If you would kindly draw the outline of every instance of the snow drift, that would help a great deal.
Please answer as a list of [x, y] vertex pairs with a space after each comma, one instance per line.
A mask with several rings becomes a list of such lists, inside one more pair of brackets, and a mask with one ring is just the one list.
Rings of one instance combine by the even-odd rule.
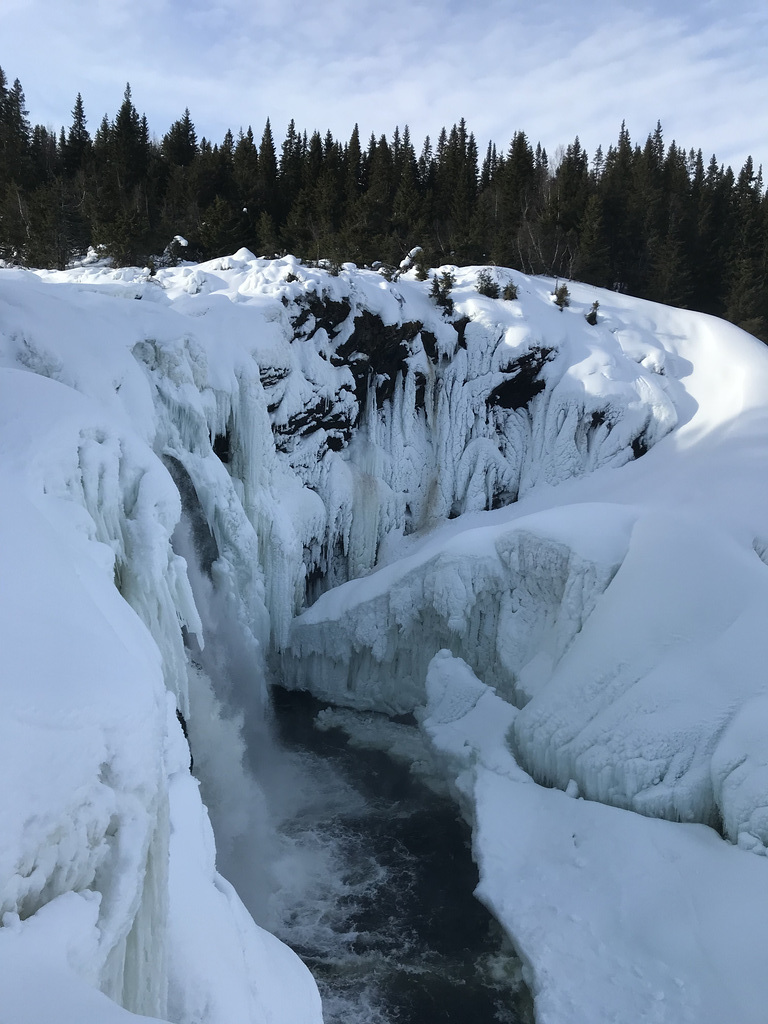
[[[299, 961], [250, 921], [231, 887], [216, 873], [212, 836], [176, 711], [194, 728], [194, 687], [203, 684], [190, 652], [205, 635], [174, 532], [184, 506], [203, 572], [245, 651], [253, 652], [253, 689], [262, 691], [264, 654], [286, 682], [358, 711], [412, 712], [473, 828], [481, 897], [509, 933], [527, 964], [539, 1021], [758, 1021], [768, 992], [753, 951], [766, 943], [765, 871], [768, 830], [764, 624], [768, 607], [768, 486], [760, 469], [768, 452], [768, 352], [741, 332], [710, 318], [573, 285], [571, 306], [561, 311], [552, 301], [553, 282], [495, 270], [500, 285], [514, 277], [520, 299], [506, 303], [475, 292], [476, 268], [456, 272], [455, 313], [448, 318], [409, 271], [393, 282], [346, 265], [337, 277], [289, 258], [268, 262], [243, 251], [225, 260], [149, 272], [89, 267], [58, 273], [0, 270], [0, 507], [3, 517], [3, 690], [10, 738], [3, 751], [5, 788], [0, 869], [3, 957], [19, 966], [2, 984], [10, 1021], [40, 1019], [24, 1000], [35, 975], [53, 978], [73, 1017], [106, 996], [115, 1019], [128, 1011], [179, 1020], [319, 1021], [317, 993]], [[597, 295], [601, 306], [595, 326], [584, 319]]]

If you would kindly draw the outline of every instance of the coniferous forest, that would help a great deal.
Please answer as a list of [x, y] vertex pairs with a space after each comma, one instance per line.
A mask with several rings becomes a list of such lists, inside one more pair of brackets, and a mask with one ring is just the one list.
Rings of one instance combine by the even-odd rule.
[[[342, 262], [398, 264], [413, 247], [421, 245], [423, 264], [496, 264], [617, 289], [646, 298], [721, 315], [768, 342], [768, 201], [761, 174], [750, 157], [737, 173], [696, 150], [665, 143], [660, 124], [642, 145], [632, 142], [624, 124], [615, 143], [589, 157], [577, 138], [553, 159], [519, 130], [504, 150], [491, 143], [482, 155], [464, 120], [416, 147], [407, 128], [362, 142], [356, 126], [348, 141], [299, 130], [292, 121], [282, 142], [276, 142], [269, 119], [258, 141], [250, 128], [216, 142], [198, 136], [188, 109], [158, 140], [135, 107], [129, 86], [114, 119], [105, 116], [92, 133], [80, 95], [75, 99], [71, 124], [58, 133], [30, 122], [20, 81], [10, 84], [0, 68], [0, 259], [28, 266], [62, 268], [94, 246], [118, 263], [157, 266], [179, 259], [208, 259], [246, 247], [261, 256], [291, 253], [306, 260], [326, 259], [333, 268]], [[175, 235], [189, 241], [182, 250]]]

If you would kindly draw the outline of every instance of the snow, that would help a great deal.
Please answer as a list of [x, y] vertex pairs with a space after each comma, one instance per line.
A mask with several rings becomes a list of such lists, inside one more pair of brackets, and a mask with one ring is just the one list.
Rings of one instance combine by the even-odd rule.
[[[149, 271], [89, 264], [60, 273], [0, 269], [0, 681], [5, 718], [0, 883], [3, 1020], [130, 1019], [131, 1013], [177, 1021], [318, 1022], [322, 1016], [314, 982], [296, 956], [255, 925], [217, 868], [214, 838], [175, 711], [184, 714], [215, 823], [238, 817], [232, 791], [248, 788], [235, 721], [220, 720], [213, 675], [222, 638], [248, 666], [251, 712], [263, 715], [266, 657], [288, 685], [307, 688], [337, 706], [327, 723], [359, 711], [414, 712], [442, 775], [472, 826], [480, 896], [508, 932], [527, 965], [539, 1023], [764, 1021], [768, 815], [767, 555], [768, 353], [757, 341], [715, 319], [569, 283], [571, 304], [561, 312], [551, 301], [553, 282], [495, 268], [500, 286], [513, 279], [519, 300], [493, 300], [476, 293], [477, 268], [453, 268], [456, 323], [449, 321], [407, 267], [395, 282], [347, 263], [336, 276], [290, 257], [269, 262], [243, 250], [219, 260]], [[398, 723], [381, 743], [421, 757]], [[601, 307], [595, 327], [584, 320], [596, 297]]]
[[764, 862], [728, 845], [706, 826], [673, 824], [582, 799], [572, 782], [567, 792], [539, 786], [519, 766], [503, 740], [518, 714], [478, 679], [465, 663], [442, 650], [433, 659], [427, 677], [428, 698], [422, 728], [450, 772], [473, 821], [473, 848], [480, 874], [477, 895], [502, 922], [524, 956], [527, 977], [534, 993], [538, 1024], [575, 1024], [584, 1020], [629, 1021], [634, 1011], [645, 1021], [718, 1022], [729, 1020], [758, 1024], [765, 1019], [763, 954], [768, 933], [764, 901], [754, 897], [765, 889]]

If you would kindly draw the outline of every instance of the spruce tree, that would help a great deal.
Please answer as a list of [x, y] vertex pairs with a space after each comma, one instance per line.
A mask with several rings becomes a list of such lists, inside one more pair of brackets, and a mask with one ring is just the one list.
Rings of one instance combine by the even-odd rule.
[[63, 150], [63, 165], [66, 176], [72, 177], [79, 171], [84, 170], [91, 153], [92, 143], [90, 135], [87, 129], [87, 123], [82, 96], [78, 92], [72, 112], [72, 122], [67, 135]]
[[609, 245], [606, 238], [602, 214], [602, 203], [599, 195], [596, 191], [589, 197], [579, 228], [579, 238], [573, 274], [577, 279], [601, 287], [611, 287], [611, 275]]
[[131, 191], [135, 186], [142, 182], [146, 173], [148, 160], [148, 146], [147, 129], [133, 103], [130, 83], [127, 83], [124, 98], [109, 132], [107, 143], [112, 170], [118, 190], [124, 194]]
[[258, 153], [258, 193], [257, 197], [260, 209], [273, 219], [278, 215], [279, 208], [278, 187], [278, 167], [274, 142], [269, 118], [267, 118]]
[[196, 131], [188, 108], [186, 108], [182, 117], [171, 125], [169, 130], [162, 140], [162, 153], [166, 160], [173, 165], [181, 167], [188, 167], [194, 160], [198, 151]]
[[636, 208], [634, 200], [634, 157], [629, 133], [624, 122], [622, 122], [617, 145], [609, 148], [600, 180], [601, 211], [608, 251], [611, 279], [616, 286], [624, 289], [635, 286], [638, 242], [641, 236], [635, 216]]
[[427, 136], [417, 159], [408, 127], [372, 139], [363, 152], [357, 126], [343, 146], [330, 132], [299, 133], [292, 120], [278, 160], [268, 119], [257, 151], [251, 129], [236, 140], [229, 131], [220, 145], [198, 140], [188, 108], [156, 144], [150, 139], [149, 124], [134, 106], [129, 84], [113, 122], [105, 115], [91, 141], [81, 95], [76, 98], [70, 126], [56, 131], [29, 122], [21, 83], [11, 85], [0, 68], [0, 255], [6, 259], [61, 267], [96, 241], [121, 262], [136, 262], [163, 251], [175, 233], [191, 239], [188, 255], [223, 253], [243, 245], [271, 254], [285, 247], [315, 259], [398, 262], [416, 244], [422, 245], [421, 269], [444, 261], [505, 264], [564, 278], [576, 276], [599, 285], [615, 285], [633, 293], [726, 315], [755, 333], [764, 334], [768, 315], [768, 203], [761, 174], [749, 159], [738, 174], [672, 142], [666, 150], [660, 123], [641, 147], [632, 145], [625, 124], [605, 156], [599, 147], [591, 166], [577, 136], [553, 165], [540, 144], [533, 146], [521, 130], [503, 153], [490, 142], [480, 169], [476, 143], [464, 119], [441, 131], [435, 149]]
[[29, 159], [29, 149], [31, 130], [26, 107], [24, 92], [18, 77], [9, 90], [3, 84], [0, 90], [0, 180], [23, 185], [30, 170]]

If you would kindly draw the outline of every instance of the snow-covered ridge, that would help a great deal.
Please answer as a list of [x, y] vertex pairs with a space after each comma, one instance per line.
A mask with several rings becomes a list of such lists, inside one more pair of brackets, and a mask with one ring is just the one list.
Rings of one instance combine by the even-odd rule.
[[[475, 828], [482, 892], [529, 962], [541, 1022], [580, 1021], [591, 1012], [588, 986], [577, 997], [551, 969], [526, 912], [507, 905], [487, 808], [518, 800], [497, 778], [525, 785], [526, 799], [547, 786], [642, 814], [718, 825], [733, 842], [759, 853], [768, 846], [765, 644], [768, 485], [754, 469], [768, 453], [768, 353], [739, 331], [707, 318], [573, 285], [570, 308], [552, 302], [553, 283], [495, 269], [500, 284], [514, 277], [520, 299], [506, 303], [475, 292], [476, 268], [456, 271], [454, 317], [446, 318], [411, 272], [392, 282], [347, 264], [337, 277], [292, 259], [265, 261], [242, 251], [231, 258], [158, 272], [88, 268], [59, 273], [0, 270], [0, 509], [4, 517], [3, 594], [3, 691], [14, 741], [3, 750], [7, 824], [0, 847], [1, 942], [25, 979], [40, 970], [66, 975], [74, 1006], [95, 987], [129, 1010], [180, 1020], [315, 1021], [320, 1015], [313, 986], [291, 954], [255, 928], [214, 867], [213, 842], [175, 710], [189, 718], [189, 687], [202, 684], [184, 649], [183, 634], [202, 630], [173, 534], [183, 503], [203, 542], [202, 565], [248, 650], [270, 651], [286, 682], [359, 710], [414, 711]], [[627, 985], [627, 1001], [606, 999], [602, 1018], [629, 1022], [649, 991]], [[12, 985], [2, 996], [19, 1021], [39, 1019]], [[499, 728], [470, 729], [474, 708], [492, 708]], [[587, 978], [600, 953], [578, 939]], [[675, 977], [648, 969], [661, 991], [673, 992]], [[208, 943], [198, 928], [200, 915], [217, 922]], [[664, 842], [676, 857], [678, 832], [664, 832]], [[555, 797], [531, 799], [546, 817]], [[584, 318], [599, 296], [598, 324]], [[668, 1021], [687, 1004], [670, 999]]]

